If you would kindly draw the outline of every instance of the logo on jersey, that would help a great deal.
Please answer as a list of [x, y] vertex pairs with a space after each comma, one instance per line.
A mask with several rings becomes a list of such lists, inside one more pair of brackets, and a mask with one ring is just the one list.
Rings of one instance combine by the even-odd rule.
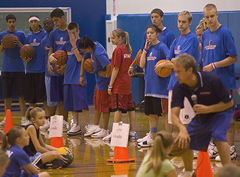
[[131, 58], [131, 54], [124, 54], [124, 58]]
[[174, 54], [178, 55], [181, 51], [180, 49], [180, 45], [178, 45], [177, 50], [174, 50]]
[[63, 37], [60, 37], [60, 41], [56, 41], [55, 43], [59, 45], [62, 45], [66, 43], [66, 41], [63, 41]]
[[212, 50], [216, 48], [216, 45], [212, 45], [212, 40], [209, 40], [209, 45], [205, 46], [205, 49], [208, 50]]
[[153, 57], [152, 55], [152, 51], [149, 56], [148, 55], [147, 60], [154, 60], [158, 57]]
[[50, 48], [49, 47], [45, 47], [45, 49], [47, 52]]
[[36, 39], [33, 39], [33, 43], [30, 43], [31, 46], [39, 46], [40, 44], [41, 43], [37, 43]]

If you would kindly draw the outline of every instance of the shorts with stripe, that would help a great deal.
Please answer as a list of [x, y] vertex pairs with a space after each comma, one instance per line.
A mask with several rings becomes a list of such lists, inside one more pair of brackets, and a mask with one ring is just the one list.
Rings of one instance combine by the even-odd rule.
[[161, 116], [162, 113], [167, 113], [168, 111], [168, 99], [164, 98], [159, 98], [155, 97], [145, 96], [145, 114], [148, 115], [152, 114], [156, 115]]
[[95, 85], [93, 100], [95, 110], [98, 110], [99, 112], [100, 113], [105, 112], [109, 112], [110, 104], [110, 95], [109, 95], [107, 90], [98, 90], [96, 86]]
[[42, 159], [42, 153], [38, 152], [34, 155], [29, 157], [30, 160], [35, 168], [39, 170], [39, 169], [43, 168]]
[[111, 106], [110, 104], [111, 109], [110, 110], [114, 112], [116, 111], [120, 111], [124, 113], [126, 113], [128, 111], [133, 111], [135, 110], [134, 107], [132, 95], [131, 93], [127, 95], [119, 94], [113, 94], [109, 97], [111, 97]]

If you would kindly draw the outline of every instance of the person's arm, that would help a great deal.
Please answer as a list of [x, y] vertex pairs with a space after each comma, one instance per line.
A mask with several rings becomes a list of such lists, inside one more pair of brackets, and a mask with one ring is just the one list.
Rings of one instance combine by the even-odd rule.
[[145, 43], [145, 48], [144, 46], [143, 52], [140, 59], [140, 66], [141, 68], [145, 68], [146, 60], [146, 55], [151, 45], [151, 43], [152, 42], [148, 41], [148, 38]]
[[22, 169], [26, 172], [28, 176], [32, 176], [33, 175], [41, 173], [34, 167], [32, 163], [29, 163], [29, 164], [22, 166]]
[[39, 134], [39, 141], [40, 145], [50, 151], [55, 151], [58, 149], [49, 145], [45, 144], [39, 131], [40, 136]]
[[116, 66], [114, 66], [111, 76], [111, 78], [108, 89], [108, 94], [111, 95], [112, 93], [112, 88], [114, 83], [119, 71], [119, 68]]
[[128, 72], [129, 76], [133, 76], [133, 73], [134, 67], [137, 63], [137, 60], [139, 60], [142, 54], [142, 50], [140, 49], [137, 54], [134, 60], [129, 67]]
[[20, 49], [23, 45], [19, 40], [17, 36], [13, 36], [15, 37], [15, 39], [14, 43], [18, 45], [19, 45]]
[[178, 175], [177, 176], [177, 171], [175, 170], [170, 171], [167, 175], [167, 177], [177, 177]]
[[155, 65], [155, 69], [154, 69], [156, 73], [160, 73], [161, 69], [164, 68], [169, 68], [173, 69], [174, 67], [174, 66], [173, 62], [172, 62], [168, 60], [166, 60], [166, 61], [157, 65]]
[[0, 46], [0, 53], [2, 53], [3, 49], [4, 48], [2, 44]]
[[106, 71], [99, 71], [98, 73], [100, 77], [103, 77], [108, 78], [110, 76], [111, 72], [111, 63], [109, 63], [106, 67]]
[[81, 65], [80, 76], [79, 83], [80, 81], [80, 85], [84, 86], [85, 82], [84, 75], [84, 64], [85, 60], [83, 59], [82, 58]]
[[55, 75], [53, 71], [53, 68], [50, 62], [49, 57], [49, 56], [53, 54], [54, 50], [54, 49], [55, 48], [51, 47], [50, 46], [48, 56], [48, 60], [47, 65], [48, 71], [51, 75]]

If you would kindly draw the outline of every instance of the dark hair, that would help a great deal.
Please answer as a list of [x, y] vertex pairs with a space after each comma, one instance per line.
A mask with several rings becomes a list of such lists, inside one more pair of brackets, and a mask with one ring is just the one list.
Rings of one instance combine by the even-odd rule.
[[197, 67], [196, 62], [193, 56], [189, 55], [185, 53], [180, 55], [176, 58], [176, 59], [174, 63], [176, 65], [180, 64], [184, 66], [182, 67], [184, 67], [186, 71], [190, 68], [194, 69], [193, 70], [192, 73], [197, 74]]
[[161, 17], [163, 17], [164, 14], [162, 10], [157, 8], [153, 9], [151, 12], [151, 14], [154, 13], [156, 13]]
[[151, 28], [157, 33], [161, 33], [163, 31], [155, 25], [153, 24], [152, 24], [148, 26], [147, 29], [150, 28]]
[[[40, 19], [37, 15], [30, 15], [29, 19], [32, 17], [36, 17]], [[41, 31], [43, 29], [41, 25], [39, 23], [39, 31]], [[31, 27], [29, 27], [30, 31], [32, 31]]]
[[38, 112], [40, 112], [44, 111], [42, 108], [38, 107], [29, 107], [27, 110], [25, 117], [26, 117], [30, 122], [32, 117], [33, 118], [35, 119]]
[[[8, 148], [8, 144], [12, 145], [10, 146], [15, 145], [16, 141], [17, 138], [21, 137], [22, 133], [24, 129], [25, 128], [21, 127], [17, 126], [19, 127], [14, 127], [9, 130], [8, 133], [4, 134], [3, 137], [2, 144], [2, 148], [5, 152]], [[5, 137], [8, 136], [7, 138]]]
[[7, 23], [9, 19], [14, 19], [16, 22], [16, 16], [12, 14], [8, 14], [6, 17], [6, 21]]
[[9, 160], [9, 158], [5, 152], [1, 149], [0, 150], [0, 157], [1, 161], [0, 162], [0, 166], [4, 166]]
[[75, 29], [79, 30], [79, 26], [76, 22], [72, 22], [68, 24], [68, 29], [70, 30]]
[[95, 45], [93, 41], [86, 35], [84, 35], [84, 37], [80, 39], [79, 44], [79, 49], [84, 49], [89, 48], [89, 47], [93, 49]]
[[51, 18], [56, 17], [62, 18], [60, 17], [65, 16], [64, 13], [65, 12], [61, 9], [57, 8], [53, 10], [50, 15]]

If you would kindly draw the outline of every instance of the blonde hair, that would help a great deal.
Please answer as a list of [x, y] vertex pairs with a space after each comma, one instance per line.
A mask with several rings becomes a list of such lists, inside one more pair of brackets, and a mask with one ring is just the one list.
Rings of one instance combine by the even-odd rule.
[[152, 169], [155, 175], [156, 176], [158, 176], [160, 174], [162, 166], [162, 162], [166, 159], [167, 154], [167, 150], [173, 143], [173, 139], [172, 134], [166, 131], [159, 131], [161, 132], [157, 132], [154, 142], [153, 148], [148, 159], [145, 163], [148, 164], [147, 168], [146, 173]]
[[205, 19], [206, 18], [204, 18], [200, 20], [198, 26], [197, 25], [196, 30], [200, 29], [204, 31], [208, 29], [209, 28]]
[[207, 4], [204, 8], [203, 10], [210, 11], [213, 9], [215, 9], [217, 13], [217, 7], [213, 4], [209, 3], [211, 4]]
[[29, 107], [27, 110], [26, 115], [25, 115], [28, 120], [31, 121], [31, 117], [32, 118], [36, 119], [37, 113], [40, 112], [44, 111], [42, 108], [38, 107]]
[[128, 52], [130, 53], [128, 54], [132, 54], [132, 49], [129, 42], [129, 36], [128, 32], [125, 31], [125, 32], [122, 30], [118, 28], [118, 29], [113, 30], [112, 33], [114, 37], [118, 37], [118, 38], [122, 37], [122, 41], [121, 45], [122, 44], [126, 47]]
[[183, 11], [179, 13], [178, 16], [178, 17], [181, 16], [186, 16], [187, 17], [189, 22], [193, 21], [192, 20], [192, 14], [188, 11]]

